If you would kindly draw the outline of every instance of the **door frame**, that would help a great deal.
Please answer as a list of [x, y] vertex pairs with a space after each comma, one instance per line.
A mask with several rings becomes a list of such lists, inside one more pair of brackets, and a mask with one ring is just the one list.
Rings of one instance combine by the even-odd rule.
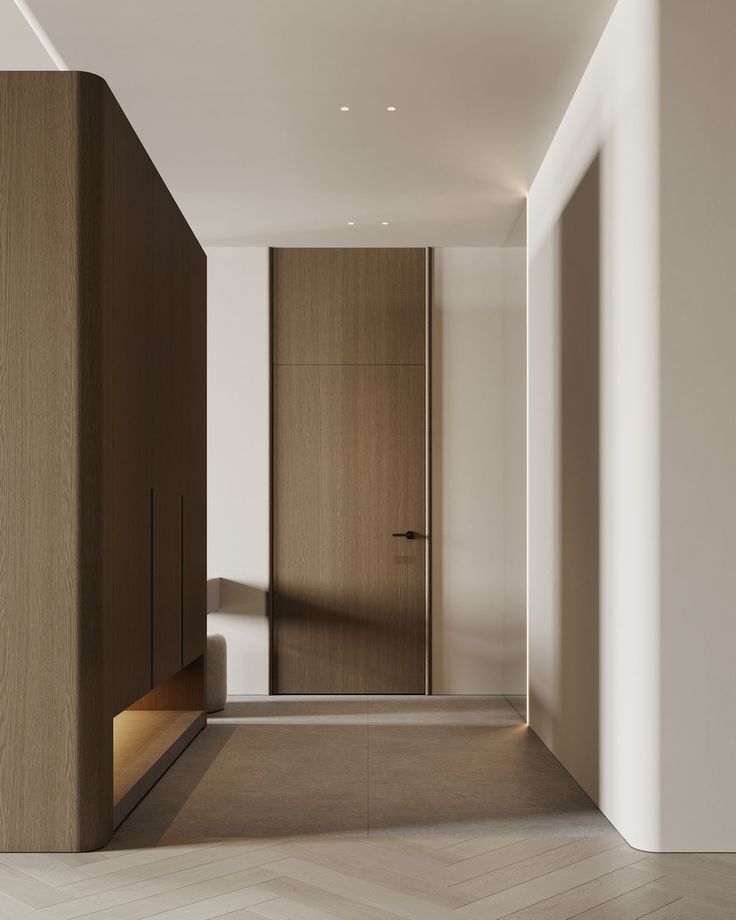
[[[433, 293], [433, 247], [423, 247], [425, 252], [425, 524], [427, 532], [425, 543], [425, 684], [424, 695], [432, 695], [432, 478], [432, 315]], [[289, 247], [268, 247], [268, 346], [269, 380], [268, 394], [269, 404], [269, 510], [268, 533], [269, 555], [269, 580], [266, 606], [267, 610], [269, 634], [268, 676], [269, 696], [274, 695], [275, 653], [273, 607], [274, 559], [274, 370], [274, 259], [275, 249]], [[365, 247], [370, 248], [388, 248], [384, 247]]]

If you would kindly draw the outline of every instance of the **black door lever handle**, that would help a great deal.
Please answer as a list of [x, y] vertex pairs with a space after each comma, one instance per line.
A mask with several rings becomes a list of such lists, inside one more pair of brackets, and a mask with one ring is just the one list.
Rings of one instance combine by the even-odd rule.
[[409, 540], [413, 540], [417, 534], [412, 530], [407, 530], [406, 532], [392, 533], [392, 537], [403, 537]]

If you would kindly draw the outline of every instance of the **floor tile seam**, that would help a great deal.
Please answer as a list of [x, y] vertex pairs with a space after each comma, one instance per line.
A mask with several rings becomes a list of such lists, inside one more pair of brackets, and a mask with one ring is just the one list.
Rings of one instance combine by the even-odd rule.
[[[181, 857], [187, 854], [177, 853], [169, 856], [165, 856], [145, 862], [137, 862], [130, 866], [115, 867], [111, 867], [110, 871], [97, 873], [86, 875], [83, 879], [79, 879], [61, 884], [53, 887], [60, 890], [73, 885], [83, 884], [98, 879], [102, 879], [117, 873], [145, 866], [150, 866], [158, 863], [162, 864]], [[216, 842], [211, 844], [198, 845], [191, 851], [210, 849], [218, 845]], [[141, 850], [155, 850], [159, 849], [158, 843], [154, 846], [146, 845], [139, 848], [135, 848], [136, 853]], [[101, 860], [89, 865], [98, 865], [104, 862]], [[110, 863], [119, 857], [116, 855], [111, 857]], [[119, 851], [110, 851], [111, 853], [118, 854]]]
[[[653, 885], [665, 876], [661, 876], [643, 884], [634, 887], [625, 892], [607, 899], [593, 906], [595, 908], [588, 908], [571, 916], [568, 920], [574, 920], [575, 917], [579, 917], [583, 915], [591, 909], [596, 909], [617, 899]], [[682, 896], [677, 896], [667, 903], [655, 908], [655, 912], [681, 899]], [[637, 920], [643, 920], [643, 917], [651, 915], [651, 911], [634, 919]], [[583, 887], [585, 883], [577, 887]], [[570, 889], [571, 892], [576, 889]]]
[[[511, 891], [516, 888], [519, 888], [548, 877], [556, 872], [558, 872], [571, 867], [569, 866], [565, 866], [540, 875], [526, 881], [515, 884], [496, 892], [476, 898], [468, 902], [467, 906], [487, 899], [506, 892]], [[627, 866], [636, 865], [643, 860], [640, 859], [615, 868], [594, 877], [584, 882], [572, 886], [559, 893], [560, 895], [572, 890], [583, 885], [612, 874]], [[530, 907], [549, 899], [549, 897], [553, 897], [556, 895], [553, 895], [542, 898], [536, 902], [526, 906]], [[504, 920], [504, 917], [509, 916], [519, 911], [517, 909], [502, 917], [496, 920]], [[573, 866], [578, 864], [576, 862], [570, 865]], [[452, 888], [456, 886], [448, 886]], [[583, 860], [578, 861], [582, 862]]]
[[[282, 841], [276, 843], [265, 844], [248, 850], [243, 854], [233, 854], [210, 860], [170, 872], [165, 871], [158, 875], [152, 876], [147, 879], [129, 882], [119, 886], [115, 890], [121, 890], [132, 885], [139, 884], [184, 872], [215, 865], [220, 862], [261, 851], [270, 847], [281, 845]], [[178, 854], [173, 856], [156, 859], [146, 863], [142, 863], [128, 868], [133, 869], [142, 867], [164, 865], [174, 859], [179, 859], [189, 854]], [[119, 872], [125, 872], [126, 868], [119, 868], [107, 873], [91, 876], [84, 881], [90, 881], [98, 879], [104, 879]], [[210, 844], [197, 847], [191, 851], [216, 849], [219, 846], [223, 846], [222, 842]], [[70, 882], [58, 887], [59, 889], [81, 883], [79, 882]], [[233, 841], [241, 838], [229, 838]]]
[[[474, 876], [468, 878], [460, 882], [453, 883], [453, 885], [447, 887], [454, 887], [457, 885], [463, 885], [489, 874], [511, 868], [529, 860], [544, 856], [570, 845], [576, 841], [568, 841], [565, 843], [559, 844], [541, 853], [519, 859], [511, 863], [500, 866], [495, 869], [489, 869]], [[592, 857], [583, 857], [568, 865], [574, 865], [583, 859]], [[542, 878], [544, 874], [533, 878]], [[526, 838], [526, 840], [537, 839], [533, 837], [531, 838]], [[453, 863], [452, 866], [458, 865], [461, 863]], [[561, 866], [560, 868], [566, 868], [566, 866]], [[617, 847], [612, 847], [609, 849], [614, 849]], [[500, 852], [497, 850], [490, 852]], [[605, 850], [604, 852], [609, 852], [609, 850]], [[591, 854], [595, 856], [600, 854]], [[549, 870], [553, 872], [558, 870]], [[472, 859], [476, 857], [468, 857]], [[504, 849], [503, 846], [500, 850]]]
[[[192, 887], [222, 880], [249, 870], [248, 868], [226, 873], [213, 878], [192, 882], [165, 891], [146, 894], [115, 904], [103, 909], [107, 909], [127, 906], [160, 897]], [[198, 898], [181, 906], [187, 906], [201, 903], [224, 894], [240, 891], [259, 886], [284, 876], [276, 874], [271, 878], [245, 885], [241, 887], [233, 889], [229, 892], [222, 892], [208, 895], [203, 898]], [[84, 917], [99, 911], [100, 907], [96, 907], [89, 911], [76, 916], [73, 920], [80, 920]], [[105, 892], [97, 892], [92, 895], [84, 895], [65, 903], [74, 903], [74, 901], [81, 901], [88, 896], [98, 897]], [[255, 871], [259, 869], [264, 870], [268, 867], [266, 865], [250, 867]], [[280, 861], [287, 857], [280, 856], [274, 859], [274, 863]], [[122, 889], [112, 889], [117, 892]]]
[[680, 896], [672, 901], [653, 910], [648, 912], [645, 914], [640, 916], [637, 920], [646, 920], [647, 917], [651, 917], [655, 915], [664, 908], [668, 907], [677, 902], [684, 899], [685, 896]]
[[[587, 912], [591, 910], [596, 909], [608, 903], [633, 892], [655, 884], [664, 876], [660, 876], [645, 883], [636, 886], [623, 893], [604, 900], [590, 908], [587, 908], [567, 918], [567, 920], [574, 920], [574, 918], [582, 916]], [[550, 897], [559, 897], [570, 893], [591, 883], [590, 882], [605, 878], [613, 874], [621, 869], [617, 869], [588, 881], [583, 882], [568, 889], [558, 895]], [[536, 907], [550, 898], [543, 898], [522, 909], [526, 910]], [[497, 920], [506, 920], [520, 911], [515, 910], [510, 913], [505, 915]], [[675, 897], [672, 901], [655, 909], [655, 912], [680, 899]], [[643, 920], [644, 916], [648, 916], [653, 912], [650, 912], [637, 918], [632, 918], [632, 920]]]

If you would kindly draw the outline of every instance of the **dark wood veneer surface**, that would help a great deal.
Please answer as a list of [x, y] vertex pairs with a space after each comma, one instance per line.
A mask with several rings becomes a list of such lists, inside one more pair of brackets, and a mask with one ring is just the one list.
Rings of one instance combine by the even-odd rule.
[[102, 519], [105, 505], [103, 401], [105, 394], [101, 357], [110, 308], [105, 283], [106, 236], [99, 236], [106, 205], [106, 158], [110, 155], [104, 83], [86, 75], [0, 73], [0, 530], [0, 738], [0, 850], [88, 849], [104, 842], [111, 831], [111, 812], [95, 806], [111, 796], [109, 700], [97, 664], [105, 661], [106, 610], [102, 573], [111, 556]]
[[275, 364], [425, 364], [425, 249], [374, 249], [352, 248], [347, 249], [278, 249], [274, 251], [273, 298], [273, 359]]
[[183, 431], [183, 451], [187, 458], [183, 480], [183, 569], [182, 638], [183, 666], [187, 665], [206, 651], [206, 581], [207, 502], [206, 487], [207, 448], [207, 317], [204, 309], [207, 293], [207, 269], [205, 256], [197, 241], [189, 236], [187, 241], [185, 272], [186, 282], [184, 307], [183, 368], [182, 391], [184, 396], [182, 417]]
[[114, 102], [115, 167], [114, 172], [114, 350], [110, 361], [114, 369], [113, 413], [115, 429], [115, 500], [116, 538], [114, 552], [115, 599], [113, 676], [114, 714], [122, 710], [151, 689], [151, 492], [153, 468], [153, 424], [151, 394], [153, 387], [153, 165], [119, 106]]
[[183, 395], [182, 390], [183, 365], [182, 346], [184, 315], [184, 298], [185, 242], [178, 209], [169, 192], [161, 183], [155, 182], [153, 199], [153, 341], [154, 345], [153, 428], [153, 686], [161, 683], [182, 667], [182, 497], [184, 489], [183, 472], [184, 464], [182, 430]]
[[[203, 708], [205, 606], [205, 390], [206, 300], [204, 255], [103, 80], [87, 73], [5, 72], [0, 74], [0, 739], [0, 851], [79, 851], [104, 845], [112, 832], [112, 716], [192, 662], [177, 685], [196, 708]], [[160, 505], [162, 571], [150, 544], [152, 496]], [[151, 610], [152, 565], [164, 606]], [[181, 531], [182, 501], [189, 509], [187, 538]], [[163, 216], [155, 236], [154, 195]], [[152, 661], [151, 637], [158, 638], [158, 661]], [[155, 690], [162, 702], [170, 691]]]

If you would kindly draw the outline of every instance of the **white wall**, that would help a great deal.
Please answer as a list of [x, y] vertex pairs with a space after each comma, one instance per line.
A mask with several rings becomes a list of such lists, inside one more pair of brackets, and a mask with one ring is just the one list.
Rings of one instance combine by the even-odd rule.
[[[435, 252], [434, 367], [433, 419], [434, 453], [434, 688], [437, 693], [523, 693], [526, 676], [525, 518], [525, 253], [518, 248], [439, 249]], [[224, 633], [228, 641], [228, 692], [233, 693], [268, 693], [268, 628], [265, 605], [269, 573], [268, 495], [269, 481], [268, 254], [265, 248], [208, 248], [208, 572], [210, 581], [208, 631]]]
[[39, 31], [38, 35], [13, 0], [0, 0], [0, 70], [58, 70], [57, 63], [62, 63], [58, 55], [49, 43], [49, 50], [43, 45], [49, 41], [24, 3], [24, 6]]
[[434, 252], [432, 401], [433, 471], [433, 688], [435, 693], [524, 693], [526, 678], [525, 527], [525, 261], [523, 248], [438, 248]]
[[526, 247], [508, 245], [503, 251], [504, 352], [504, 412], [503, 435], [504, 465], [504, 504], [503, 508], [506, 626], [505, 693], [526, 693], [527, 687], [527, 474], [526, 463], [527, 441], [527, 308]]
[[[528, 201], [529, 527], [529, 714], [532, 727], [586, 789], [631, 844], [648, 850], [660, 847], [660, 752], [658, 535], [659, 531], [658, 342], [658, 12], [656, 0], [620, 0], [531, 188]], [[599, 619], [599, 641], [594, 648], [569, 647], [561, 603], [560, 414], [560, 224], [566, 206], [594, 158], [600, 157], [600, 603], [589, 615]], [[571, 673], [598, 688], [598, 722], [582, 718], [577, 708], [586, 687], [564, 689], [564, 680]]]
[[208, 632], [218, 632], [226, 636], [228, 647], [228, 693], [268, 694], [269, 634], [266, 605], [269, 576], [269, 353], [268, 249], [264, 248], [214, 248], [207, 248], [208, 270], [208, 547], [209, 609]]
[[661, 543], [661, 709], [662, 835], [669, 849], [736, 850], [736, 672], [733, 659], [736, 648], [736, 290], [736, 185], [733, 178], [736, 159], [736, 57], [736, 4], [731, 0], [662, 0], [660, 16], [661, 146], [661, 329], [660, 333]]
[[[736, 151], [731, 98], [735, 75], [730, 50], [736, 30], [736, 7], [726, 0], [703, 4], [696, 0], [620, 0], [530, 191], [528, 209], [529, 344], [529, 542], [530, 718], [532, 727], [587, 789], [630, 844], [648, 850], [736, 849], [736, 805], [732, 790], [734, 678], [729, 660], [734, 644], [736, 509], [732, 472], [736, 458], [736, 429], [729, 395], [736, 389], [733, 234], [736, 202], [727, 181]], [[594, 157], [600, 156], [599, 222], [600, 398], [600, 583], [596, 645], [574, 643], [565, 628], [569, 612], [561, 602], [565, 547], [561, 537], [561, 321], [566, 283], [563, 238], [571, 200]], [[593, 686], [598, 696], [596, 711], [582, 718], [581, 697]]]

